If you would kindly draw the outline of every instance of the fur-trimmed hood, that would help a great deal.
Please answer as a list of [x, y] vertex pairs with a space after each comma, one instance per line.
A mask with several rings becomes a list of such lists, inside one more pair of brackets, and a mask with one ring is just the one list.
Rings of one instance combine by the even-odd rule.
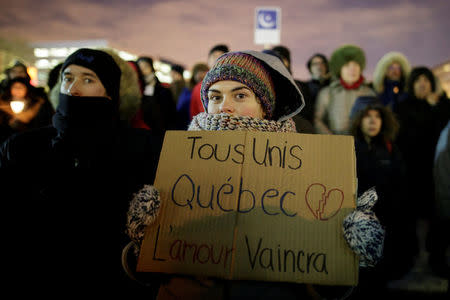
[[[141, 98], [141, 94], [137, 74], [129, 64], [129, 63], [121, 58], [114, 50], [107, 48], [103, 48], [101, 49], [97, 49], [107, 53], [112, 56], [122, 72], [120, 82], [120, 97], [119, 112], [121, 121], [129, 122], [139, 109]], [[59, 95], [61, 84], [61, 76], [58, 76], [58, 82], [50, 92], [49, 97], [50, 101], [55, 110], [59, 102]]]
[[385, 54], [378, 62], [375, 68], [373, 75], [373, 86], [374, 90], [378, 93], [382, 93], [384, 90], [384, 81], [386, 72], [388, 68], [391, 64], [395, 62], [399, 63], [402, 68], [403, 75], [405, 85], [408, 80], [409, 75], [411, 71], [411, 66], [406, 56], [399, 52], [393, 51]]

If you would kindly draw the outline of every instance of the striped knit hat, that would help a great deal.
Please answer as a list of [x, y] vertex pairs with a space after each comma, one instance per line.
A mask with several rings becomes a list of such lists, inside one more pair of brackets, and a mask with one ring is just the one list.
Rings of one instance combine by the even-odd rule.
[[201, 93], [201, 97], [205, 111], [207, 111], [208, 105], [208, 98], [207, 96], [209, 88], [215, 83], [219, 81], [231, 80], [240, 82], [250, 88], [261, 102], [263, 109], [266, 114], [266, 119], [271, 119], [275, 104], [275, 88], [271, 77], [268, 70], [260, 60], [248, 54], [240, 52], [228, 52], [217, 59], [214, 65], [209, 71], [202, 82]]

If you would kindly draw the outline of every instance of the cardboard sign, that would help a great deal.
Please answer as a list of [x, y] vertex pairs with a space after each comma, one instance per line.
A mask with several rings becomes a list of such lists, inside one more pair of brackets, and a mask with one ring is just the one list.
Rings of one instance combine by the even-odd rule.
[[356, 192], [356, 169], [353, 138], [349, 136], [300, 134], [296, 133], [270, 133], [243, 131], [167, 131], [154, 184], [161, 193], [161, 212], [155, 223], [147, 229], [136, 271], [187, 274], [216, 277], [228, 279], [297, 282], [333, 285], [357, 285], [358, 260], [343, 238], [342, 227], [343, 218], [355, 208]]

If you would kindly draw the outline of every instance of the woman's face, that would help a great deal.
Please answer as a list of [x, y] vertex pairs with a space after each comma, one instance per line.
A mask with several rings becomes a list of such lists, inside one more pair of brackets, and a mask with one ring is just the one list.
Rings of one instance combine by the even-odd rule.
[[363, 118], [361, 124], [361, 130], [364, 136], [370, 138], [372, 138], [376, 136], [380, 133], [382, 124], [382, 120], [380, 114], [377, 110], [369, 110], [365, 116]]
[[143, 75], [146, 76], [153, 74], [154, 72], [153, 67], [147, 62], [142, 60], [138, 62], [138, 66], [140, 69]]
[[347, 83], [348, 84], [352, 84], [358, 81], [361, 75], [361, 70], [360, 66], [357, 62], [353, 61], [351, 61], [342, 66], [340, 74], [343, 81]]
[[226, 80], [217, 82], [210, 86], [207, 96], [208, 96], [208, 113], [212, 114], [227, 113], [236, 116], [247, 116], [255, 118], [264, 119], [265, 115], [259, 100], [251, 89], [247, 86], [239, 82]]
[[430, 80], [424, 75], [420, 75], [414, 83], [413, 85], [414, 93], [415, 96], [420, 99], [424, 99], [432, 93], [432, 89]]
[[25, 84], [18, 82], [16, 82], [11, 85], [11, 95], [13, 99], [24, 99], [27, 93], [27, 88]]

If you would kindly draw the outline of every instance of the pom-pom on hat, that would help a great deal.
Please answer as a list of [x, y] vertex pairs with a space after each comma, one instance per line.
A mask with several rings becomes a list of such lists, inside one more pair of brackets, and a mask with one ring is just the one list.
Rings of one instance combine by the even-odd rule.
[[119, 100], [121, 70], [111, 55], [103, 51], [86, 48], [82, 48], [77, 50], [67, 57], [61, 69], [61, 75], [67, 67], [72, 64], [84, 67], [94, 71], [105, 88], [106, 92], [114, 101], [118, 102]]
[[362, 72], [365, 68], [366, 60], [364, 51], [360, 47], [353, 45], [343, 45], [334, 51], [331, 56], [329, 63], [330, 71], [332, 75], [336, 78], [340, 77], [341, 68], [350, 61], [354, 61], [359, 64]]
[[271, 119], [275, 104], [275, 88], [268, 69], [264, 66], [262, 62], [251, 55], [241, 52], [228, 52], [217, 59], [214, 65], [204, 78], [201, 89], [201, 98], [205, 109], [207, 112], [208, 102], [207, 94], [210, 87], [216, 82], [221, 81], [230, 80], [240, 82], [250, 88], [261, 102], [261, 106], [266, 114], [266, 119]]

